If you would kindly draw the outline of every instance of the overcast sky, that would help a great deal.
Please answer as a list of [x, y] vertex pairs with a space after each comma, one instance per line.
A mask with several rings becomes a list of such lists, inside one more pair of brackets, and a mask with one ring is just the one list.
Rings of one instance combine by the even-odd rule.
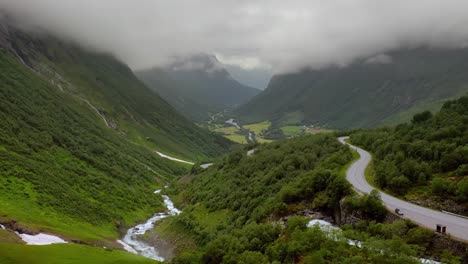
[[335, 64], [344, 65], [357, 58], [367, 58], [399, 47], [432, 46], [457, 47], [466, 46], [468, 42], [468, 0], [249, 0], [61, 0], [0, 0], [0, 7], [25, 19], [31, 24], [45, 28], [64, 37], [72, 39], [92, 48], [113, 53], [136, 70], [166, 63], [174, 56], [183, 56], [201, 52], [216, 54], [222, 62], [240, 65], [244, 68], [271, 68], [276, 72], [295, 71], [304, 67], [319, 68]]

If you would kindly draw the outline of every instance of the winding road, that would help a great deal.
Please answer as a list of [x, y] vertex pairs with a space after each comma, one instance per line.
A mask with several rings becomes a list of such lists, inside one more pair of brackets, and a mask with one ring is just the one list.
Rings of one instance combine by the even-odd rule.
[[[447, 234], [466, 242], [468, 241], [468, 219], [450, 214], [430, 209], [409, 203], [402, 200], [379, 191], [382, 200], [386, 207], [392, 212], [398, 207], [404, 215], [403, 218], [406, 218], [421, 226], [427, 227], [432, 230], [435, 230], [437, 224], [445, 225]], [[362, 149], [345, 142], [346, 137], [341, 137], [337, 139], [343, 144], [348, 145], [359, 153], [360, 158], [349, 167], [346, 173], [346, 177], [355, 189], [363, 193], [370, 193], [374, 188], [365, 180], [365, 171], [371, 160], [371, 155], [366, 151]]]

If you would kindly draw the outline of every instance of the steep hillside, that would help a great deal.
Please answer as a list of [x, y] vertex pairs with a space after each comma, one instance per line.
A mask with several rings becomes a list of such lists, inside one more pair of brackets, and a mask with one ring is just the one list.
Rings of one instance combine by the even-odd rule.
[[18, 222], [11, 227], [19, 225], [31, 230], [40, 229], [59, 234], [71, 239], [83, 240], [88, 242], [116, 238], [118, 229], [151, 214], [156, 208], [160, 208], [161, 202], [152, 195], [155, 188], [177, 175], [183, 174], [185, 170], [169, 160], [160, 158], [144, 148], [132, 144], [100, 123], [91, 109], [72, 96], [63, 93], [33, 72], [22, 65], [8, 53], [0, 50], [0, 111], [0, 169], [0, 221], [4, 224]]
[[361, 145], [375, 155], [373, 180], [375, 184], [383, 189], [401, 196], [409, 200], [415, 200], [420, 204], [461, 214], [468, 215], [468, 95], [456, 100], [446, 102], [439, 113], [434, 115], [429, 112], [423, 112], [414, 116], [410, 124], [402, 124], [394, 128], [390, 128], [359, 131], [351, 135], [352, 142]]
[[173, 64], [165, 68], [157, 68], [136, 72], [137, 76], [151, 88], [158, 92], [165, 99], [179, 111], [195, 121], [203, 121], [210, 120], [211, 115], [229, 109], [246, 102], [260, 92], [260, 90], [246, 86], [233, 79], [217, 60], [215, 56], [206, 55], [202, 54], [188, 58], [181, 59]]
[[196, 160], [211, 156], [215, 156], [226, 151], [229, 147], [228, 141], [196, 126], [178, 113], [160, 97], [142, 84], [133, 74], [130, 69], [109, 55], [89, 52], [72, 44], [63, 42], [49, 36], [34, 36], [4, 25], [3, 42], [7, 43], [6, 47], [29, 67], [47, 79], [65, 93], [74, 96], [76, 100], [80, 102], [96, 112], [96, 117], [111, 130], [138, 144], [145, 145], [153, 149], [185, 158]]
[[421, 49], [400, 50], [386, 54], [381, 54], [371, 58], [357, 62], [348, 66], [329, 68], [321, 70], [308, 70], [297, 73], [275, 76], [266, 90], [236, 111], [243, 124], [268, 120], [284, 124], [300, 123], [309, 125], [313, 124], [335, 128], [348, 128], [369, 127], [389, 123], [396, 123], [410, 119], [413, 113], [427, 109], [436, 109], [448, 98], [459, 96], [468, 90], [468, 49], [446, 50], [419, 48]]
[[176, 176], [187, 173], [187, 168], [153, 153], [154, 149], [165, 150], [195, 159], [222, 154], [230, 145], [227, 141], [195, 126], [177, 113], [166, 103], [137, 80], [128, 68], [110, 56], [91, 53], [55, 39], [23, 32], [1, 22], [0, 34], [0, 223], [12, 229], [33, 233], [40, 231], [57, 234], [66, 239], [91, 244], [117, 246], [115, 241], [124, 228], [149, 217], [156, 211], [164, 209], [161, 198], [153, 194], [155, 188], [160, 188]]

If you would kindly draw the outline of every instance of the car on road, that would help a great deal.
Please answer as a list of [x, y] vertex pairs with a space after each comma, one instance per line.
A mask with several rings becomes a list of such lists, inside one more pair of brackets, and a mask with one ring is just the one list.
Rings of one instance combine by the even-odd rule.
[[396, 208], [395, 211], [396, 214], [400, 216], [403, 216], [405, 214], [398, 208]]

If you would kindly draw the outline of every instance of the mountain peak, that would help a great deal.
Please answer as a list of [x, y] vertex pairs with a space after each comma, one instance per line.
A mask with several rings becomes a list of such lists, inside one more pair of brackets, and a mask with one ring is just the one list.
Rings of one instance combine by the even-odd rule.
[[214, 55], [202, 53], [198, 54], [192, 55], [191, 56], [179, 57], [171, 64], [167, 68], [171, 71], [200, 72], [204, 72], [212, 74], [213, 73], [221, 73], [225, 75], [229, 75], [229, 73], [225, 70], [223, 66]]

